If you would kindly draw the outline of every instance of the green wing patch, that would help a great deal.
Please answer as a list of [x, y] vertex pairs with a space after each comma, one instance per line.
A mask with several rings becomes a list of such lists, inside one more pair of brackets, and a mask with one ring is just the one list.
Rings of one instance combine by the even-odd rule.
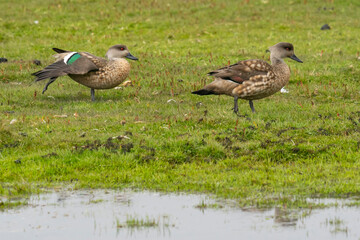
[[82, 56], [78, 53], [73, 54], [71, 57], [70, 57], [66, 63], [68, 65], [70, 65], [74, 63], [77, 59], [81, 57]]

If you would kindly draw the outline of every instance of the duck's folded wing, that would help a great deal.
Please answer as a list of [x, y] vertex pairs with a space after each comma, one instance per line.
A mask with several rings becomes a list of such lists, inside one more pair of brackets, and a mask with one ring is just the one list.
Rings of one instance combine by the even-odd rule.
[[220, 79], [229, 80], [238, 83], [242, 84], [242, 83], [251, 79], [250, 78], [260, 75], [267, 75], [269, 71], [272, 71], [271, 65], [266, 62], [262, 60], [244, 60], [246, 61], [241, 61], [235, 64], [227, 66], [211, 72], [209, 73], [208, 74], [217, 78], [222, 78]]
[[[87, 53], [67, 52], [66, 51], [67, 55], [62, 55], [65, 53], [59, 53], [62, 54], [61, 59], [39, 71], [32, 74], [37, 77], [36, 81], [43, 80], [49, 78], [57, 77], [70, 74], [82, 75], [87, 73], [91, 71], [96, 71], [102, 66], [98, 66], [93, 59], [95, 58], [87, 56]], [[104, 61], [97, 60], [98, 62], [102, 62], [106, 61], [104, 58]], [[97, 58], [99, 57], [93, 56]]]

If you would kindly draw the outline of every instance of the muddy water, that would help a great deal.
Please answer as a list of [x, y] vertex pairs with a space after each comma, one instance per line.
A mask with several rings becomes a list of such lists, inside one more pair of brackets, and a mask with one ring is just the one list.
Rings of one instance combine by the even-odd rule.
[[[95, 191], [74, 191], [56, 192], [30, 197], [27, 206], [0, 212], [0, 240], [24, 240], [56, 240], [127, 239], [226, 239], [334, 239], [360, 239], [360, 207], [345, 207], [345, 201], [335, 200], [318, 200], [316, 201], [339, 202], [338, 207], [331, 207], [323, 209], [290, 211], [282, 208], [276, 208], [265, 210], [244, 209], [236, 208], [229, 202], [219, 202], [204, 195], [164, 194], [149, 192], [113, 191], [97, 190]], [[153, 222], [149, 227], [142, 224], [135, 226], [131, 225], [131, 220], [147, 222]], [[200, 208], [202, 204], [206, 204], [212, 208]]]

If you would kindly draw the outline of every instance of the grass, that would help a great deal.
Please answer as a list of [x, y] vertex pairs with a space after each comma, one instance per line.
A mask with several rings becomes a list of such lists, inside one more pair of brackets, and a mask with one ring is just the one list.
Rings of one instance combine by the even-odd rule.
[[[0, 64], [0, 195], [9, 197], [37, 192], [42, 188], [74, 184], [76, 188], [131, 188], [164, 191], [201, 192], [238, 200], [242, 205], [263, 206], [283, 204], [303, 204], [306, 197], [346, 197], [360, 195], [360, 107], [358, 30], [360, 25], [358, 14], [359, 1], [225, 1], [164, 1], [136, 0], [128, 2], [111, 0], [107, 1], [20, 1], [14, 2], [0, 1], [1, 9], [7, 9], [0, 18], [0, 57], [5, 57], [10, 61]], [[278, 93], [268, 98], [254, 102], [257, 113], [253, 115], [246, 101], [239, 102], [240, 118], [231, 112], [233, 99], [226, 96], [196, 96], [189, 93], [213, 80], [205, 74], [217, 68], [240, 60], [258, 58], [268, 60], [266, 49], [281, 40], [294, 43], [296, 54], [304, 63], [287, 60], [292, 72], [287, 94]], [[102, 57], [110, 45], [125, 43], [140, 62], [131, 62], [132, 68], [129, 78], [134, 86], [96, 92], [97, 102], [90, 102], [90, 90], [66, 77], [58, 79], [45, 94], [41, 94], [44, 82], [34, 83], [30, 74], [53, 62], [51, 47], [57, 47], [77, 51], [87, 51]], [[327, 22], [332, 30], [321, 31], [320, 27]], [[34, 59], [41, 60], [42, 66], [33, 65]]]
[[11, 201], [4, 201], [0, 200], [0, 212], [6, 209], [16, 208], [20, 206], [24, 206], [28, 205], [27, 201], [25, 200], [17, 201], [19, 200]]
[[203, 200], [198, 204], [193, 207], [200, 209], [202, 211], [204, 211], [206, 209], [221, 209], [225, 207], [221, 204], [217, 203], [207, 203]]
[[333, 234], [344, 233], [347, 235], [349, 230], [347, 226], [343, 226], [345, 225], [344, 221], [339, 218], [335, 217], [334, 219], [326, 219], [325, 225], [333, 227], [333, 229], [331, 231]]
[[[139, 218], [132, 216], [128, 216], [126, 221], [122, 225], [118, 220], [117, 223], [117, 228], [128, 228], [132, 229], [147, 228], [158, 228], [160, 227], [159, 220], [157, 220], [153, 218], [146, 217], [145, 219]], [[164, 223], [164, 226], [162, 227], [167, 227], [169, 226]]]

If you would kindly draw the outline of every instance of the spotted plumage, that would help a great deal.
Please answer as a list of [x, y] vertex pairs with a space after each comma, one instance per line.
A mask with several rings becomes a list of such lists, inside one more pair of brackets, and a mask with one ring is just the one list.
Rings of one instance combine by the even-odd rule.
[[42, 92], [43, 93], [47, 90], [48, 86], [61, 76], [67, 75], [77, 82], [90, 88], [91, 88], [91, 99], [95, 101], [94, 89], [109, 89], [115, 87], [124, 81], [129, 74], [130, 70], [130, 65], [125, 58], [128, 58], [134, 60], [139, 60], [131, 54], [125, 45], [115, 45], [110, 47], [106, 54], [106, 59], [104, 58], [98, 57], [86, 52], [74, 52], [53, 48], [56, 53], [55, 57], [57, 61], [41, 70], [32, 74], [37, 77], [36, 82], [50, 78], [48, 82], [45, 86]]
[[299, 62], [303, 62], [295, 56], [293, 45], [289, 43], [281, 42], [269, 48], [270, 54], [271, 65], [263, 60], [247, 60], [241, 61], [235, 64], [224, 67], [209, 73], [209, 75], [214, 76], [215, 80], [200, 90], [192, 92], [193, 94], [204, 95], [209, 95], [214, 94], [218, 95], [223, 94], [234, 97], [234, 112], [238, 113], [238, 98], [248, 100], [252, 111], [255, 112], [252, 100], [264, 98], [269, 96], [277, 92], [288, 83], [290, 76], [290, 69], [284, 61], [283, 59], [287, 57]]

